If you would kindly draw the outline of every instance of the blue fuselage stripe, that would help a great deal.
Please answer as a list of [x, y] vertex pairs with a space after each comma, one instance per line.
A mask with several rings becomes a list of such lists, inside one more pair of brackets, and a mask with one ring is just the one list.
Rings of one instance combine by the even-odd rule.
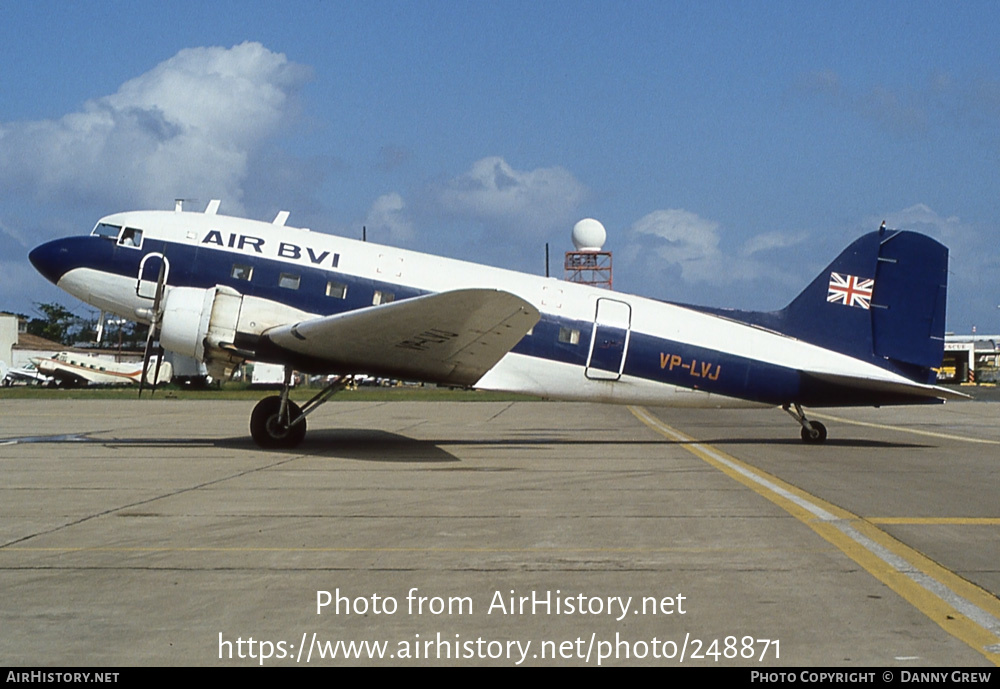
[[[168, 284], [205, 289], [224, 284], [244, 295], [276, 302], [321, 316], [331, 315], [371, 306], [375, 290], [394, 294], [395, 301], [410, 298], [429, 292], [389, 282], [349, 275], [335, 270], [285, 262], [247, 252], [237, 253], [202, 245], [167, 242], [147, 237], [141, 249], [117, 245], [113, 240], [95, 236], [59, 239], [62, 274], [76, 268], [87, 268], [135, 279], [143, 255], [156, 251], [166, 256], [170, 266]], [[809, 378], [792, 369], [631, 330], [622, 375], [763, 403], [877, 404], [870, 393], [863, 394]], [[530, 335], [522, 339], [511, 351], [526, 356], [578, 366], [583, 369], [587, 364], [594, 322], [564, 318], [544, 313]], [[601, 328], [600, 342], [612, 352], [608, 353], [599, 350], [591, 363], [596, 368], [616, 371], [621, 359], [614, 329]], [[234, 263], [253, 268], [251, 281], [232, 277]], [[279, 286], [281, 274], [299, 275], [297, 290]], [[347, 286], [344, 298], [326, 295], [330, 281]], [[560, 330], [579, 331], [576, 341], [561, 341]], [[147, 265], [145, 279], [156, 280], [155, 272]], [[894, 396], [887, 396], [884, 403], [891, 403]]]

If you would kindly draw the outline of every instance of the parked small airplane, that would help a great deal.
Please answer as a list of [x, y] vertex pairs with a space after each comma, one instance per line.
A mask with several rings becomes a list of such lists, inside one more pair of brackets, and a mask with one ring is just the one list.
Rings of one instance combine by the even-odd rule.
[[[822, 442], [828, 433], [822, 424], [807, 418], [801, 407], [934, 403], [962, 395], [932, 384], [943, 353], [948, 251], [935, 240], [912, 232], [882, 229], [858, 238], [785, 308], [776, 312], [748, 312], [677, 304], [288, 227], [286, 210], [269, 223], [218, 215], [219, 201], [213, 200], [202, 214], [182, 210], [125, 212], [101, 218], [90, 235], [53, 240], [31, 251], [30, 260], [43, 275], [69, 293], [101, 309], [151, 324], [145, 369], [156, 339], [167, 350], [205, 362], [213, 378], [246, 359], [285, 365], [282, 394], [262, 399], [250, 417], [251, 436], [261, 447], [295, 447], [306, 432], [305, 418], [357, 374], [534, 394], [545, 398], [697, 407], [778, 406], [794, 417], [806, 442]], [[341, 376], [300, 408], [287, 397], [292, 370]]]
[[[122, 364], [94, 356], [64, 351], [50, 358], [44, 357], [35, 357], [31, 359], [38, 371], [48, 376], [58, 384], [64, 386], [111, 385], [129, 385], [139, 383], [144, 373], [144, 367], [138, 364]], [[170, 362], [164, 362], [159, 368], [157, 376], [157, 383], [170, 382]], [[147, 381], [152, 385], [153, 368], [145, 372]]]
[[5, 387], [16, 384], [37, 385], [48, 383], [51, 379], [38, 371], [34, 364], [30, 363], [22, 367], [8, 368], [4, 362], [0, 361], [0, 383]]

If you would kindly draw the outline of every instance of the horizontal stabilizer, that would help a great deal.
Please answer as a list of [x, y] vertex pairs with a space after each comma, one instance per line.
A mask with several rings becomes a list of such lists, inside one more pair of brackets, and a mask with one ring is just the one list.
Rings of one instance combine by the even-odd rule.
[[970, 399], [970, 396], [944, 387], [924, 384], [902, 380], [893, 380], [808, 371], [803, 371], [804, 375], [832, 384], [855, 390], [867, 390], [867, 391], [912, 398], [925, 398], [929, 400], [959, 400]]
[[263, 339], [283, 350], [299, 355], [327, 371], [345, 374], [358, 373], [459, 385], [473, 385], [523, 338], [539, 319], [539, 311], [528, 302], [512, 294], [494, 289], [464, 289], [427, 295], [273, 328], [263, 333]]

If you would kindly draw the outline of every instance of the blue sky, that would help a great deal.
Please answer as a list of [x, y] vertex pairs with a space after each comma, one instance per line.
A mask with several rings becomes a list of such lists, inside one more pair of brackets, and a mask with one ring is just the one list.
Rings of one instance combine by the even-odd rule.
[[443, 2], [0, 2], [0, 309], [33, 313], [32, 302], [57, 300], [84, 316], [90, 309], [48, 285], [27, 263], [27, 250], [46, 239], [89, 231], [98, 217], [121, 210], [172, 207], [174, 198], [222, 199], [222, 212], [268, 220], [280, 209], [291, 210], [290, 224], [359, 238], [363, 224], [374, 241], [537, 273], [543, 272], [544, 242], [552, 246], [556, 275], [575, 220], [594, 216], [607, 226], [617, 289], [670, 300], [754, 309], [780, 309], [854, 237], [887, 224], [930, 233], [952, 249], [948, 327], [957, 332], [1000, 332], [1000, 49], [1000, 4], [993, 2]]

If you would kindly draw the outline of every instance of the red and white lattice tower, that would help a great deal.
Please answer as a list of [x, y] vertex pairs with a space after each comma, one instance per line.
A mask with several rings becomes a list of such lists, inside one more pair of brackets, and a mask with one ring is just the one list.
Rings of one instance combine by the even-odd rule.
[[602, 250], [606, 237], [606, 230], [598, 220], [587, 218], [576, 223], [572, 232], [572, 240], [576, 250], [565, 253], [565, 279], [568, 281], [612, 289], [612, 253]]

